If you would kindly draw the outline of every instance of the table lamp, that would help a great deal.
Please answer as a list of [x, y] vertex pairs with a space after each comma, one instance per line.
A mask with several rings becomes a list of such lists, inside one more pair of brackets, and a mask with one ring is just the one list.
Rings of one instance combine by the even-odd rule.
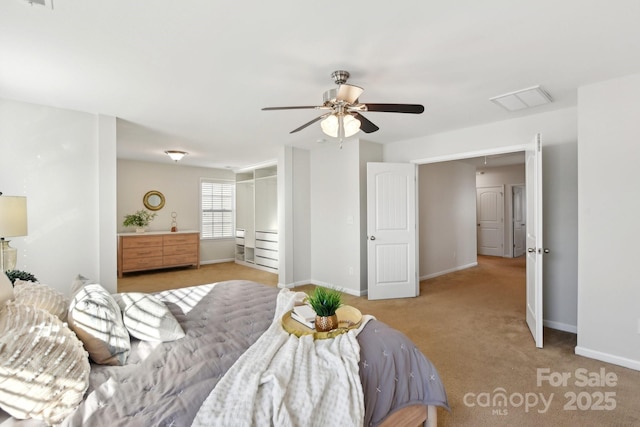
[[3, 196], [0, 191], [0, 241], [1, 245], [0, 252], [0, 272], [10, 271], [15, 269], [17, 258], [17, 249], [13, 248], [9, 245], [10, 241], [4, 239], [7, 237], [15, 237], [27, 235], [27, 216], [26, 197], [14, 196]]

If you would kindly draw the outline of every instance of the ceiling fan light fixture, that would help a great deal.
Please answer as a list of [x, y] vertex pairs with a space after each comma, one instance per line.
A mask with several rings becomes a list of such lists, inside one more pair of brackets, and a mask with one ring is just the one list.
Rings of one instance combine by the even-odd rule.
[[174, 150], [168, 150], [164, 152], [175, 162], [177, 162], [181, 160], [184, 156], [188, 154], [188, 153], [184, 151]]
[[343, 122], [345, 137], [349, 137], [354, 135], [360, 130], [361, 122], [352, 115], [348, 114], [348, 115], [343, 116]]
[[339, 116], [335, 114], [331, 114], [320, 123], [323, 132], [329, 136], [336, 138], [340, 137], [340, 122], [341, 120], [344, 131], [343, 137], [349, 137], [355, 135], [360, 129], [361, 122], [353, 116], [349, 114]]

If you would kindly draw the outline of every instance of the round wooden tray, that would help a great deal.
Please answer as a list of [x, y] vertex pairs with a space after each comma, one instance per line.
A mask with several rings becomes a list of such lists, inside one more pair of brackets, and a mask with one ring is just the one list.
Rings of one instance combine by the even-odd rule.
[[318, 332], [310, 328], [295, 320], [291, 316], [291, 310], [284, 314], [281, 321], [282, 327], [289, 333], [299, 337], [307, 335], [313, 335], [315, 339], [330, 339], [347, 332], [349, 330], [359, 327], [362, 321], [362, 315], [359, 310], [351, 306], [346, 305], [339, 308], [336, 312], [338, 317], [339, 327], [330, 331], [324, 332]]

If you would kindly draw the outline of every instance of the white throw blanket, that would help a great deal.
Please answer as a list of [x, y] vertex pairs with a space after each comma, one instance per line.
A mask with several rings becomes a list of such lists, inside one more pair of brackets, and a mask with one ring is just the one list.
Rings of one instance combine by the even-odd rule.
[[306, 295], [283, 289], [278, 295], [276, 310], [273, 322], [266, 332], [244, 353], [219, 382], [204, 402], [194, 420], [193, 426], [267, 426], [362, 426], [364, 415], [363, 393], [358, 371], [359, 355], [359, 346], [356, 336], [371, 316], [365, 316], [360, 327], [332, 339], [316, 340], [310, 335], [299, 338], [286, 332], [281, 325], [281, 316], [292, 308], [295, 302]]

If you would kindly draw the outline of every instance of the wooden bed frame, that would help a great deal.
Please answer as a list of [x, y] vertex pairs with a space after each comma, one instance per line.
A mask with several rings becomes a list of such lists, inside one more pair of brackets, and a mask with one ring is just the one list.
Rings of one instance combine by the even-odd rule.
[[381, 423], [380, 427], [412, 426], [437, 427], [437, 407], [432, 405], [427, 406], [421, 405], [411, 405], [394, 412]]

